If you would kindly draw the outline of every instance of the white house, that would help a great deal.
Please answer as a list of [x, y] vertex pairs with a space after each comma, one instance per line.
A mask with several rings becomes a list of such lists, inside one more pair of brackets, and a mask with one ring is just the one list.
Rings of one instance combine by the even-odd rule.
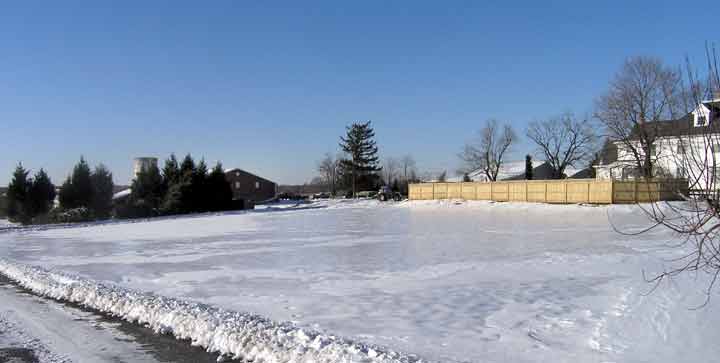
[[[647, 124], [646, 131], [655, 133], [656, 139], [650, 149], [651, 157], [653, 161], [653, 175], [659, 177], [672, 177], [689, 179], [691, 189], [700, 189], [707, 190], [712, 186], [717, 187], [715, 180], [720, 181], [720, 96], [711, 100], [704, 101], [691, 112], [679, 119]], [[606, 145], [601, 155], [600, 162], [596, 166], [596, 178], [603, 179], [632, 179], [641, 175], [634, 157], [630, 149], [621, 141], [615, 141]], [[635, 149], [641, 150], [639, 141], [633, 141], [631, 136], [631, 142], [635, 143]]]

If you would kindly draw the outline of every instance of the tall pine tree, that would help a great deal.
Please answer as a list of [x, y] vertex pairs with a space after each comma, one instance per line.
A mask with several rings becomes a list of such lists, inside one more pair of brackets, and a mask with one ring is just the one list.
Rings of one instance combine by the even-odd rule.
[[162, 171], [163, 180], [166, 187], [169, 188], [174, 184], [176, 184], [179, 182], [181, 174], [180, 169], [178, 162], [174, 153], [169, 156], [169, 158], [165, 160], [165, 164]]
[[134, 216], [139, 217], [147, 217], [159, 214], [160, 207], [163, 200], [164, 190], [163, 180], [159, 170], [155, 164], [148, 167], [143, 167], [133, 181], [131, 187], [130, 202], [134, 210]]
[[528, 180], [532, 180], [533, 178], [533, 169], [532, 156], [528, 154], [527, 156], [526, 154], [525, 167], [525, 179]]
[[72, 173], [62, 185], [59, 196], [60, 204], [63, 209], [69, 209], [83, 207], [90, 208], [93, 198], [93, 186], [91, 178], [91, 171], [89, 166], [82, 156], [79, 162], [75, 166]]
[[196, 170], [195, 162], [190, 154], [187, 154], [184, 158], [180, 166], [180, 178], [191, 178], [193, 174]]
[[11, 221], [20, 222], [24, 224], [30, 222], [32, 217], [32, 213], [29, 209], [29, 194], [32, 183], [28, 177], [29, 171], [24, 168], [20, 162], [15, 169], [12, 179], [8, 186], [7, 195], [8, 202], [7, 211], [8, 216]]
[[374, 139], [375, 134], [370, 121], [363, 123], [354, 123], [347, 128], [346, 136], [341, 138], [340, 147], [348, 156], [348, 158], [341, 160], [341, 166], [345, 174], [349, 176], [353, 198], [355, 197], [358, 190], [358, 180], [362, 180], [364, 188], [370, 187], [374, 188], [377, 181], [377, 172], [381, 170], [379, 166], [378, 148]]
[[208, 188], [207, 179], [208, 169], [204, 159], [201, 159], [192, 175], [191, 183], [192, 187], [191, 207], [191, 211], [196, 212], [202, 212], [208, 210], [208, 196], [209, 192]]
[[90, 208], [96, 217], [101, 218], [109, 218], [112, 210], [112, 200], [114, 188], [112, 174], [103, 164], [99, 164], [95, 169], [91, 176], [91, 180], [93, 189], [92, 198]]
[[29, 198], [29, 202], [33, 217], [48, 213], [52, 208], [56, 195], [55, 185], [52, 182], [50, 178], [42, 168], [35, 174], [30, 187]]
[[209, 211], [221, 211], [230, 209], [232, 203], [233, 195], [230, 183], [227, 180], [221, 163], [217, 161], [217, 163], [208, 176], [207, 181], [208, 199], [207, 203]]

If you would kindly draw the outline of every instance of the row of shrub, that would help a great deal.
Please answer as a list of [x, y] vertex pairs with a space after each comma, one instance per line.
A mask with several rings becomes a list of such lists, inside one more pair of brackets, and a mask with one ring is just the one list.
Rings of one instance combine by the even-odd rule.
[[174, 153], [166, 160], [162, 171], [155, 165], [144, 168], [137, 174], [131, 185], [131, 192], [127, 198], [113, 200], [114, 184], [112, 174], [104, 165], [100, 164], [92, 170], [82, 156], [58, 191], [45, 171], [41, 168], [32, 178], [29, 171], [20, 163], [16, 168], [8, 187], [4, 210], [11, 221], [25, 224], [40, 223], [68, 223], [117, 218], [137, 218], [211, 211], [223, 211], [235, 208], [231, 187], [219, 162], [209, 171], [203, 159], [197, 165], [189, 153], [179, 165]]

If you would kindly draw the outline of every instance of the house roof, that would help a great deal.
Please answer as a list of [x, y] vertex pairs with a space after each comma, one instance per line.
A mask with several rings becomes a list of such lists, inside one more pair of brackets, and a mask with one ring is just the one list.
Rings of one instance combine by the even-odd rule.
[[[652, 136], [659, 137], [700, 135], [710, 133], [720, 133], [720, 101], [707, 101], [702, 103], [710, 110], [710, 122], [705, 126], [694, 126], [694, 114], [691, 112], [680, 118], [673, 120], [658, 121], [652, 122], [648, 122], [646, 131]], [[639, 125], [635, 125], [629, 136], [634, 139], [639, 138]]]
[[[547, 180], [552, 179], [553, 175], [553, 169], [549, 162], [543, 161], [533, 168], [533, 180]], [[500, 180], [524, 180], [525, 178], [524, 167], [523, 172], [519, 174], [506, 178], [502, 179], [498, 178]], [[578, 170], [573, 167], [568, 165], [564, 171], [564, 175], [569, 176], [574, 175]]]
[[231, 168], [225, 170], [225, 174], [232, 173], [230, 172], [236, 171], [240, 171], [267, 182], [274, 184], [276, 184], [276, 183], [272, 181], [249, 172], [240, 168]]
[[570, 179], [586, 179], [593, 178], [592, 172], [592, 168], [585, 168], [573, 174], [568, 177]]
[[[524, 178], [525, 170], [525, 160], [520, 161], [513, 161], [503, 162], [500, 167], [497, 177], [498, 180], [502, 180], [520, 176]], [[478, 178], [482, 179], [485, 175], [483, 169], [478, 169], [467, 174], [472, 180], [476, 180]], [[544, 161], [532, 160], [533, 169], [537, 168], [545, 163]]]

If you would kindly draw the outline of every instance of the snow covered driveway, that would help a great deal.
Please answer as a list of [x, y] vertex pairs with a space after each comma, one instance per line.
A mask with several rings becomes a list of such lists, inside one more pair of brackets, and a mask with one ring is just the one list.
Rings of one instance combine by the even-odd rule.
[[627, 230], [647, 225], [647, 221], [630, 206], [595, 207], [476, 202], [459, 204], [436, 201], [380, 204], [374, 201], [333, 201], [311, 204], [306, 208], [169, 219], [68, 228], [12, 230], [0, 234], [0, 258], [68, 272], [166, 296], [199, 301], [234, 310], [257, 313], [278, 321], [288, 321], [351, 338], [421, 355], [432, 360], [458, 362], [531, 362], [688, 361], [720, 356], [718, 299], [702, 310], [690, 310], [704, 301], [705, 278], [680, 277], [646, 296], [651, 287], [642, 280], [642, 273], [662, 269], [662, 260], [682, 253], [664, 245], [672, 236], [663, 230], [631, 238], [614, 232], [607, 217]]

